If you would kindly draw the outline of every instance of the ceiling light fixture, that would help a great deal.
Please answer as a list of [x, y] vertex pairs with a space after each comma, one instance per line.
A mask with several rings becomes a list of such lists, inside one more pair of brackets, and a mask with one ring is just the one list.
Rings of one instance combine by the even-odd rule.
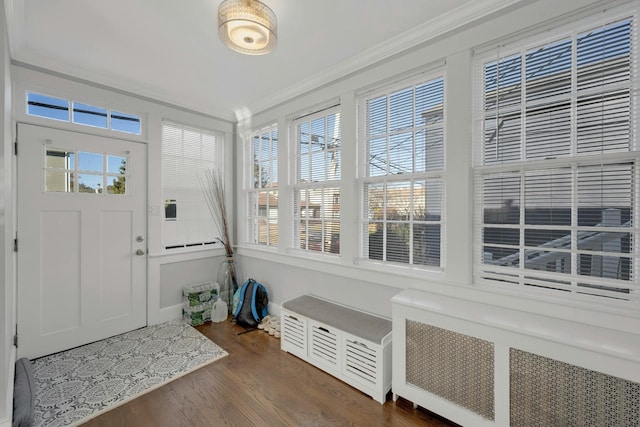
[[219, 36], [223, 43], [231, 49], [241, 53], [252, 55], [260, 55], [268, 53], [274, 49], [277, 43], [277, 23], [276, 16], [270, 8], [258, 0], [224, 0], [218, 8], [218, 16]]

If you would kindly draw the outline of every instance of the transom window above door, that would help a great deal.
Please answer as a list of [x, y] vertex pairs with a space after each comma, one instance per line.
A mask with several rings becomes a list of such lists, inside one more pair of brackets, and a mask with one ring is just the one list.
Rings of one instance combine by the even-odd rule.
[[127, 195], [127, 172], [128, 158], [124, 156], [82, 151], [73, 151], [48, 147], [45, 151], [45, 159], [44, 166], [45, 174], [44, 191], [51, 193], [81, 193], [101, 195]]
[[69, 100], [31, 92], [26, 92], [27, 115], [36, 116], [54, 120], [69, 122], [76, 124], [137, 135], [141, 135], [141, 118], [135, 115], [119, 112], [98, 106], [94, 106]]

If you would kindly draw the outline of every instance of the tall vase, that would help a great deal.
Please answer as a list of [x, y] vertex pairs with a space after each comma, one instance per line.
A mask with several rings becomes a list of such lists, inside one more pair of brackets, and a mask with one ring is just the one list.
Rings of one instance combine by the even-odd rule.
[[232, 314], [233, 304], [233, 297], [237, 289], [242, 285], [241, 281], [243, 277], [238, 266], [233, 257], [227, 257], [219, 266], [217, 276], [217, 280], [220, 286], [220, 296], [227, 304], [228, 312]]

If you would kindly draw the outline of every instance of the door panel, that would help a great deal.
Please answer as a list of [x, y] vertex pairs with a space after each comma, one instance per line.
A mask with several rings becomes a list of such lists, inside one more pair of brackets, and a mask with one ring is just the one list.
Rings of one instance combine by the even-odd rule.
[[[35, 358], [98, 340], [144, 326], [146, 317], [146, 145], [132, 142], [24, 124], [19, 124], [18, 187], [18, 307], [19, 357]], [[142, 242], [136, 240], [137, 235], [144, 237]]]

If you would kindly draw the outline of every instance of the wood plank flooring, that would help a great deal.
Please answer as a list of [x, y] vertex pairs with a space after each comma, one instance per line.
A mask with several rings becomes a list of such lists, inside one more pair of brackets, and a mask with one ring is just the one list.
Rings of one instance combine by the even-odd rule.
[[201, 325], [198, 329], [228, 352], [228, 356], [89, 421], [84, 425], [91, 427], [111, 427], [134, 426], [139, 427], [224, 426], [456, 426], [420, 408], [414, 409], [411, 403], [403, 399], [393, 402], [390, 395], [383, 406], [366, 395], [296, 357], [280, 350], [280, 341], [260, 330], [238, 335], [242, 328], [227, 321], [222, 323]]

